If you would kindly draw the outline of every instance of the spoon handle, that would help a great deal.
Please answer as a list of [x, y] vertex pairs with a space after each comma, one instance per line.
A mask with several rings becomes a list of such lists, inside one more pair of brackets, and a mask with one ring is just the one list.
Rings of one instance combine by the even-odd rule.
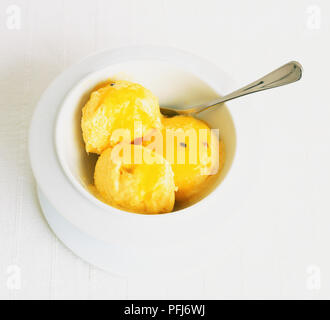
[[207, 110], [219, 104], [236, 98], [242, 96], [252, 93], [273, 88], [289, 84], [299, 80], [302, 76], [302, 67], [297, 61], [293, 61], [288, 63], [268, 74], [258, 80], [251, 83], [247, 85], [242, 88], [237, 90], [206, 105], [205, 104], [191, 108], [189, 111], [196, 114], [202, 111]]

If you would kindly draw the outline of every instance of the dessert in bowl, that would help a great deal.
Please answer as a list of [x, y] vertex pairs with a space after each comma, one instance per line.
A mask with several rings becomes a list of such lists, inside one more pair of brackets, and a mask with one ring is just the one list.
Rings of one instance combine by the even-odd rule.
[[[203, 60], [174, 49], [148, 47], [146, 48], [130, 48], [100, 53], [87, 58], [62, 74], [49, 88], [41, 99], [32, 122], [30, 136], [30, 152], [32, 168], [37, 181], [40, 202], [44, 213], [51, 227], [63, 242], [76, 253], [88, 261], [104, 269], [127, 274], [159, 268], [168, 270], [196, 266], [196, 259], [193, 252], [206, 245], [208, 236], [214, 233], [216, 226], [231, 209], [233, 190], [244, 186], [243, 180], [238, 184], [232, 183], [226, 187], [227, 176], [231, 176], [233, 172], [232, 166], [236, 151], [236, 130], [232, 116], [226, 106], [213, 111], [202, 113], [188, 125], [206, 126], [212, 129], [218, 129], [220, 141], [225, 147], [225, 160], [218, 174], [211, 175], [207, 183], [192, 196], [185, 197], [185, 193], [189, 191], [189, 172], [165, 164], [155, 175], [162, 175], [164, 171], [169, 179], [171, 169], [175, 176], [180, 177], [187, 189], [181, 188], [182, 193], [175, 196], [186, 200], [160, 211], [165, 214], [148, 214], [154, 212], [148, 210], [147, 214], [135, 214], [141, 210], [126, 210], [122, 207], [111, 205], [99, 197], [99, 191], [95, 187], [96, 162], [100, 161], [99, 167], [107, 166], [108, 161], [103, 153], [117, 144], [102, 148], [102, 139], [99, 147], [84, 141], [82, 130], [82, 110], [91, 98], [91, 94], [110, 79], [115, 82], [127, 81], [138, 84], [150, 90], [154, 96], [158, 97], [159, 105], [171, 105], [184, 106], [198, 104], [211, 100], [221, 95], [221, 91], [227, 91], [231, 80], [211, 64]], [[162, 130], [166, 127], [182, 127], [181, 118], [161, 119], [161, 124], [148, 113], [146, 129], [157, 127]], [[176, 185], [170, 182], [164, 189], [179, 192]], [[103, 171], [99, 170], [100, 181], [98, 189], [102, 188]], [[146, 147], [131, 142], [132, 149]], [[130, 184], [123, 184], [123, 191], [127, 192]], [[161, 162], [167, 163], [162, 155], [157, 155]], [[117, 172], [107, 172], [112, 178]], [[123, 198], [130, 201], [127, 193]], [[223, 210], [219, 213], [218, 202]]]
[[170, 118], [161, 115], [158, 100], [149, 90], [138, 84], [123, 80], [110, 80], [100, 83], [91, 94], [86, 104], [82, 109], [81, 126], [86, 152], [100, 155], [96, 163], [94, 176], [95, 194], [98, 198], [109, 204], [131, 212], [151, 214], [172, 212], [175, 201], [178, 207], [190, 203], [194, 196], [207, 187], [207, 183], [212, 175], [220, 174], [224, 161], [224, 144], [211, 128], [203, 121], [189, 116], [175, 116]]

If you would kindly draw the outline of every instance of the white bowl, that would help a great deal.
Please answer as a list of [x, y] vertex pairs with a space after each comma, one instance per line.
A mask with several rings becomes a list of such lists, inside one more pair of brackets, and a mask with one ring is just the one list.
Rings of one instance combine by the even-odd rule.
[[101, 52], [88, 57], [61, 74], [49, 87], [40, 99], [32, 121], [30, 133], [30, 155], [32, 168], [37, 182], [39, 197], [42, 209], [51, 227], [60, 239], [79, 256], [98, 267], [120, 274], [126, 275], [156, 270], [170, 272], [199, 266], [201, 261], [208, 261], [204, 255], [208, 250], [226, 216], [233, 213], [237, 205], [246, 195], [244, 188], [248, 188], [249, 178], [247, 166], [240, 162], [236, 139], [239, 135], [239, 125], [242, 120], [242, 113], [234, 112], [230, 113], [226, 107], [200, 115], [211, 127], [220, 129], [220, 134], [226, 146], [226, 161], [224, 170], [205, 193], [200, 201], [184, 209], [167, 214], [157, 215], [141, 215], [118, 210], [99, 201], [89, 192], [88, 185], [93, 182], [93, 173], [96, 157], [87, 155], [84, 149], [80, 128], [81, 109], [91, 90], [96, 84], [108, 78], [127, 79], [141, 84], [149, 89], [159, 98], [160, 104], [184, 106], [206, 102], [233, 89], [232, 80], [213, 65], [199, 58], [175, 49], [158, 47], [131, 47], [110, 51]]

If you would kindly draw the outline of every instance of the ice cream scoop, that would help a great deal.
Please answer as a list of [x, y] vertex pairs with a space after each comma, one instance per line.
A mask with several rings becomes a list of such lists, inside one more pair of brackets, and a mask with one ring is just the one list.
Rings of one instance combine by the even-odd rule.
[[195, 118], [187, 116], [177, 116], [169, 118], [165, 117], [162, 119], [163, 124], [163, 128], [162, 132], [164, 141], [164, 147], [163, 152], [164, 156], [171, 164], [174, 175], [175, 184], [178, 189], [176, 192], [176, 199], [179, 203], [187, 201], [202, 190], [206, 181], [210, 175], [217, 174], [222, 168], [224, 161], [224, 145], [215, 132], [211, 131], [210, 127], [204, 122]]
[[131, 212], [151, 214], [172, 212], [175, 200], [175, 188], [173, 172], [170, 163], [160, 155], [140, 145], [121, 143], [114, 147], [106, 149], [99, 157], [96, 164], [94, 178], [95, 187], [105, 201], [109, 204]]
[[81, 124], [86, 151], [99, 154], [105, 149], [125, 140], [129, 142], [136, 138], [146, 135], [150, 130], [154, 129], [161, 128], [160, 110], [158, 100], [149, 90], [138, 84], [122, 80], [118, 80], [107, 83], [91, 92], [90, 98], [82, 110], [82, 117]]

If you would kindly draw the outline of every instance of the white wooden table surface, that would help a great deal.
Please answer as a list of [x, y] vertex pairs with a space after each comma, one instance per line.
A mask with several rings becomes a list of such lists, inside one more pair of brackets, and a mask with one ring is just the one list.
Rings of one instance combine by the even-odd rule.
[[[330, 2], [326, 0], [211, 1], [189, 0], [57, 0], [0, 0], [0, 299], [34, 299], [89, 298], [93, 299], [168, 298], [330, 298], [330, 200], [330, 111], [329, 98], [330, 44]], [[260, 121], [260, 132], [251, 143], [260, 146], [263, 161], [261, 169], [263, 177], [256, 183], [255, 190], [240, 212], [219, 228], [221, 243], [213, 245], [218, 263], [192, 274], [175, 275], [169, 280], [155, 275], [130, 279], [120, 278], [92, 267], [73, 254], [58, 241], [45, 222], [36, 199], [35, 183], [30, 170], [27, 149], [27, 135], [30, 118], [40, 95], [54, 77], [70, 65], [94, 51], [133, 44], [157, 44], [178, 47], [209, 59], [234, 78], [240, 86], [294, 58], [302, 63], [305, 71], [303, 80], [299, 84], [245, 98], [254, 104], [251, 113]]]

